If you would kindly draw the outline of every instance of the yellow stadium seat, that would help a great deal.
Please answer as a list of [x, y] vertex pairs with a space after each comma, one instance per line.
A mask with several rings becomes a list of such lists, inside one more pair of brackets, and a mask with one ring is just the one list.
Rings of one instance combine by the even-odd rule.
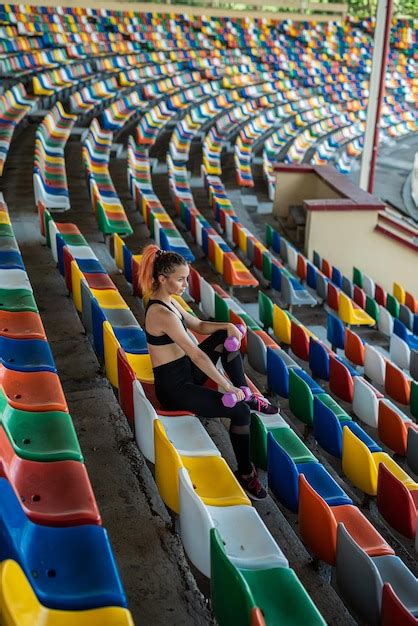
[[290, 345], [291, 343], [291, 322], [286, 312], [279, 307], [274, 303], [273, 310], [273, 332], [276, 338], [282, 343]]
[[71, 264], [71, 274], [72, 294], [74, 305], [79, 313], [83, 312], [82, 311], [81, 282], [84, 278], [83, 274], [80, 270], [76, 261], [72, 259]]
[[339, 293], [338, 314], [341, 320], [345, 323], [351, 325], [365, 325], [374, 326], [376, 321], [362, 309], [354, 307], [352, 301], [341, 290]]
[[113, 234], [114, 252], [114, 258], [117, 268], [123, 272], [124, 270], [123, 249], [124, 243], [122, 239], [118, 234]]
[[366, 494], [374, 496], [377, 494], [377, 489], [378, 467], [382, 462], [395, 477], [402, 482], [407, 489], [412, 490], [418, 489], [418, 484], [387, 454], [383, 452], [371, 452], [363, 442], [346, 426], [343, 430], [343, 440], [342, 467], [345, 474], [354, 485]]
[[113, 331], [111, 324], [107, 320], [103, 324], [103, 332], [104, 356], [106, 375], [111, 384], [116, 388], [119, 388], [117, 360], [117, 353], [120, 345]]
[[406, 296], [405, 290], [402, 286], [402, 285], [394, 281], [393, 286], [393, 294], [400, 304], [405, 304], [405, 300]]
[[128, 309], [127, 305], [118, 291], [114, 289], [91, 289], [92, 294], [97, 300], [101, 308], [110, 309]]
[[1, 563], [0, 568], [0, 623], [4, 626], [135, 626], [132, 617], [128, 610], [118, 607], [108, 607], [79, 611], [66, 611], [47, 608], [39, 603], [26, 576], [18, 563], [12, 560], [6, 560]]
[[243, 228], [239, 228], [238, 230], [239, 244], [238, 244], [240, 249], [244, 256], [248, 255], [247, 254], [247, 239], [248, 235], [247, 231]]
[[11, 224], [10, 217], [7, 211], [0, 211], [0, 224]]
[[221, 248], [217, 243], [214, 244], [215, 260], [215, 269], [218, 273], [222, 275], [223, 274], [224, 256], [224, 252]]
[[141, 383], [146, 383], [150, 384], [154, 383], [154, 375], [151, 360], [149, 354], [137, 354], [125, 353], [128, 361], [136, 376]]
[[162, 499], [174, 512], [179, 513], [179, 483], [178, 478], [179, 468], [184, 467], [188, 470], [192, 482], [197, 493], [204, 503], [209, 506], [219, 506], [252, 505], [226, 463], [220, 456], [203, 456], [199, 457], [181, 456], [179, 454], [167, 437], [165, 429], [160, 420], [155, 420], [154, 425], [155, 457], [155, 478]]

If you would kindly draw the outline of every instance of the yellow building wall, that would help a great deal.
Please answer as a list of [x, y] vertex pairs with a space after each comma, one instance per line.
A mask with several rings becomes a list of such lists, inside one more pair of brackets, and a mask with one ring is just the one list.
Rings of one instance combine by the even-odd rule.
[[388, 292], [392, 293], [393, 282], [400, 282], [405, 289], [413, 294], [418, 294], [418, 254], [406, 246], [374, 230], [377, 222], [377, 211], [308, 211], [305, 239], [305, 254], [312, 259], [314, 249], [323, 257], [342, 271], [347, 277], [352, 278], [352, 269], [354, 265], [368, 275]]

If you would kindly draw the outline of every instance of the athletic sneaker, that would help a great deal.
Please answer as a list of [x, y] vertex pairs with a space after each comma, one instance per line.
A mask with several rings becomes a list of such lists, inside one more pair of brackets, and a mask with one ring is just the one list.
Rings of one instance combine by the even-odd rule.
[[249, 497], [253, 500], [262, 500], [268, 496], [267, 492], [259, 481], [256, 469], [253, 464], [252, 474], [248, 477], [244, 477], [236, 473], [237, 478], [240, 484]]
[[254, 411], [265, 414], [274, 414], [278, 413], [279, 409], [275, 406], [270, 403], [267, 399], [262, 396], [257, 394], [253, 394], [246, 402], [252, 411]]

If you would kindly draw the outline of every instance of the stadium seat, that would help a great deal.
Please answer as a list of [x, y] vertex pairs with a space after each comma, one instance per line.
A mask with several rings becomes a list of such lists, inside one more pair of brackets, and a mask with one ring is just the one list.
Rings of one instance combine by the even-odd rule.
[[413, 429], [418, 430], [418, 426], [404, 413], [393, 403], [387, 399], [383, 399], [379, 401], [378, 422], [378, 432], [380, 440], [398, 455], [402, 456], [406, 456], [407, 452], [408, 430]]
[[317, 271], [316, 276], [316, 292], [321, 301], [324, 302], [327, 300], [328, 294], [328, 280], [322, 272]]
[[383, 452], [371, 452], [363, 442], [348, 428], [344, 426], [343, 433], [343, 443], [342, 466], [344, 473], [347, 477], [355, 486], [368, 495], [375, 496], [377, 493], [377, 481], [379, 464], [382, 463], [409, 489], [418, 489], [417, 483], [406, 474], [396, 463], [390, 456]]
[[[399, 558], [392, 555], [373, 557], [368, 556], [348, 533], [343, 524], [339, 524], [337, 538], [337, 583], [343, 597], [356, 612], [371, 625], [378, 626], [380, 621], [383, 587], [384, 583], [390, 583], [400, 600], [411, 613], [418, 613], [418, 582], [416, 578]], [[360, 579], [362, 584], [357, 584]]]
[[213, 527], [221, 534], [225, 552], [229, 560], [239, 568], [260, 569], [275, 567], [288, 567], [288, 561], [273, 539], [257, 512], [252, 506], [206, 506], [196, 492], [187, 471], [183, 468], [179, 469], [180, 505], [180, 533], [184, 547], [191, 562], [209, 579], [211, 574], [210, 553], [210, 532]]
[[373, 428], [378, 428], [378, 420], [379, 404], [384, 396], [379, 392], [361, 376], [355, 376], [354, 381], [353, 406], [352, 406], [354, 414], [365, 424]]
[[379, 304], [379, 307], [378, 330], [383, 334], [389, 338], [393, 333], [393, 329], [394, 321], [392, 316], [390, 312], [386, 308]]
[[311, 336], [309, 339], [309, 366], [314, 377], [320, 378], [325, 380], [329, 380], [329, 369], [330, 353], [328, 348], [320, 341], [315, 339]]
[[326, 300], [328, 307], [334, 311], [338, 312], [339, 302], [339, 291], [335, 285], [330, 282], [328, 282], [327, 291], [327, 296]]
[[365, 274], [363, 274], [363, 289], [367, 296], [374, 300], [375, 296], [375, 288], [376, 290], [375, 284], [372, 278], [371, 278]]
[[274, 303], [273, 308], [273, 313], [272, 326], [274, 335], [280, 343], [283, 343], [289, 345], [291, 344], [291, 321], [287, 313]]
[[[400, 338], [397, 334], [393, 333], [390, 338], [390, 358], [398, 367], [402, 369], [409, 370], [410, 366], [411, 352], [407, 342]], [[395, 320], [396, 323], [399, 320]]]
[[321, 446], [329, 453], [338, 458], [342, 458], [343, 442], [343, 431], [344, 427], [349, 428], [367, 447], [371, 452], [381, 451], [381, 449], [356, 422], [352, 421], [350, 416], [327, 394], [314, 397], [314, 411], [313, 428], [315, 438]]
[[4, 626], [31, 626], [43, 624], [45, 626], [71, 626], [75, 624], [79, 626], [121, 626], [133, 626], [132, 616], [128, 610], [120, 607], [108, 607], [75, 611], [66, 611], [48, 608], [39, 602], [29, 581], [21, 567], [16, 561], [9, 559], [2, 562], [0, 566], [0, 618]]
[[[277, 431], [282, 430], [289, 430], [290, 427], [280, 414], [270, 415], [265, 415], [252, 412], [251, 417], [251, 457], [255, 465], [263, 470], [267, 470], [267, 436], [270, 431], [275, 436]], [[277, 435], [281, 435], [278, 431]]]
[[384, 383], [385, 387], [385, 392], [394, 400], [404, 405], [408, 405], [410, 400], [411, 382], [399, 368], [389, 361], [386, 361], [385, 379]]
[[361, 308], [365, 310], [366, 304], [366, 295], [364, 291], [359, 287], [358, 286], [354, 286], [353, 295], [353, 301]]
[[312, 425], [313, 421], [313, 400], [315, 395], [320, 395], [324, 393], [323, 389], [305, 372], [300, 369], [292, 369], [289, 370], [289, 407], [296, 417], [308, 425]]
[[331, 345], [333, 350], [335, 351], [339, 348], [344, 350], [345, 330], [344, 325], [340, 319], [334, 315], [327, 313], [327, 338]]
[[224, 460], [218, 455], [193, 456], [190, 449], [178, 451], [169, 439], [164, 426], [158, 418], [154, 423], [155, 463], [155, 477], [159, 492], [163, 500], [174, 512], [179, 513], [179, 497], [178, 472], [181, 467], [185, 467], [188, 471], [197, 493], [205, 504], [215, 506], [249, 505], [249, 501], [247, 497]]
[[399, 626], [418, 626], [418, 616], [412, 614], [405, 606], [394, 591], [392, 585], [386, 582], [383, 586], [383, 591], [381, 613], [381, 626], [391, 626], [394, 624], [399, 624]]
[[375, 326], [375, 320], [368, 315], [364, 310], [354, 307], [351, 301], [344, 293], [340, 293], [339, 301], [338, 314], [341, 320], [345, 323], [349, 325], [360, 325]]
[[292, 569], [284, 567], [277, 567], [265, 569], [241, 569], [228, 559], [223, 546], [222, 538], [216, 529], [212, 529], [210, 533], [211, 551], [211, 588], [212, 604], [217, 623], [221, 626], [228, 626], [233, 623], [251, 624], [249, 620], [255, 608], [260, 607], [266, 624], [285, 623], [289, 626], [298, 626], [304, 622], [313, 626], [326, 626], [324, 621], [301, 585]]
[[269, 328], [273, 328], [273, 303], [263, 292], [259, 291], [258, 294], [259, 316], [260, 321], [263, 327], [263, 329], [268, 330]]
[[[52, 462], [42, 462], [23, 459], [17, 456], [4, 429], [0, 428], [1, 475], [8, 479], [20, 501], [23, 509], [28, 518], [36, 523], [52, 526], [75, 526], [85, 524], [100, 524], [101, 520], [87, 473], [85, 465], [77, 461], [67, 460]], [[64, 483], [68, 484], [66, 488], [61, 488]]]
[[399, 313], [399, 321], [400, 321], [411, 331], [413, 330], [414, 316], [413, 312], [405, 305], [404, 304], [400, 304]]
[[297, 512], [299, 499], [299, 474], [303, 474], [308, 482], [323, 498], [330, 506], [334, 506], [346, 504], [353, 504], [351, 500], [326, 470], [324, 466], [316, 460], [302, 463], [295, 463], [291, 457], [275, 439], [272, 434], [268, 432], [268, 480], [269, 488], [283, 505], [293, 512]]
[[386, 307], [387, 295], [385, 291], [380, 285], [376, 284], [375, 287], [375, 299], [377, 303], [381, 306]]
[[365, 347], [365, 351], [364, 374], [375, 383], [382, 386], [385, 384], [386, 368], [386, 359], [383, 354], [369, 343], [366, 343]]
[[312, 264], [308, 261], [307, 263], [306, 280], [307, 284], [311, 289], [316, 290], [317, 288], [317, 282], [318, 272], [314, 265]]
[[348, 366], [334, 354], [330, 354], [330, 367], [329, 386], [331, 391], [339, 398], [347, 402], [352, 402], [354, 393], [354, 381], [357, 376], [353, 376]]
[[416, 381], [411, 381], [410, 394], [410, 410], [412, 415], [418, 420], [418, 382]]
[[342, 282], [342, 290], [348, 297], [352, 299], [353, 296], [354, 286], [352, 282], [348, 277], [344, 276], [343, 275]]
[[371, 296], [366, 296], [366, 304], [365, 308], [366, 312], [367, 313], [374, 319], [380, 331], [379, 324], [379, 306], [376, 301], [376, 300], [370, 297]]
[[407, 460], [408, 466], [412, 469], [414, 473], [418, 475], [418, 434], [415, 428], [408, 429], [407, 450]]
[[300, 369], [298, 364], [283, 350], [279, 350], [268, 347], [267, 350], [267, 383], [269, 388], [282, 397], [289, 398], [289, 373], [290, 369]]
[[363, 274], [361, 270], [356, 267], [353, 267], [353, 283], [358, 286], [358, 287], [363, 288]]
[[345, 340], [344, 349], [346, 358], [350, 361], [356, 365], [360, 366], [364, 366], [365, 352], [365, 348], [363, 343], [361, 339], [358, 335], [348, 328], [345, 328]]
[[307, 362], [309, 358], [309, 337], [304, 326], [297, 324], [293, 319], [291, 322], [291, 349], [293, 353], [299, 358]]
[[15, 312], [0, 310], [0, 335], [16, 339], [36, 339], [40, 340], [45, 339], [45, 332], [39, 314], [32, 312]]
[[413, 380], [418, 381], [418, 350], [412, 350], [411, 353], [410, 360], [409, 373]]
[[398, 318], [399, 314], [399, 301], [392, 295], [388, 293], [387, 295], [386, 304], [386, 308], [388, 311], [393, 317], [394, 318]]
[[337, 528], [339, 523], [343, 523], [348, 532], [364, 551], [370, 556], [379, 556], [385, 554], [394, 554], [393, 550], [356, 506], [350, 505], [329, 506], [324, 500], [310, 485], [302, 472], [299, 476], [299, 529], [303, 542], [316, 557], [331, 565], [335, 565], [336, 561], [337, 537]]
[[404, 536], [414, 540], [416, 536], [418, 505], [418, 490], [411, 490], [406, 488], [390, 471], [384, 464], [380, 464], [378, 472], [377, 497], [377, 504], [379, 512], [388, 524]]
[[30, 412], [58, 411], [67, 412], [68, 410], [59, 379], [56, 373], [48, 372], [19, 372], [14, 370], [10, 370], [0, 365], [0, 379], [4, 393], [7, 399], [8, 404], [17, 409]]
[[99, 526], [89, 525], [60, 528], [38, 525], [28, 520], [8, 481], [0, 478], [0, 491], [3, 504], [2, 522], [3, 536], [1, 556], [2, 560], [13, 558], [19, 563], [40, 602], [50, 608], [64, 610], [80, 610], [111, 606], [126, 607], [126, 600], [105, 530]]

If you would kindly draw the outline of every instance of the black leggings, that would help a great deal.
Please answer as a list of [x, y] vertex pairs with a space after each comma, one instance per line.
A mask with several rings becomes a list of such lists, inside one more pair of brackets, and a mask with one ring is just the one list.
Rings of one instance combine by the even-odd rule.
[[[185, 356], [165, 364], [154, 368], [155, 388], [156, 395], [162, 406], [168, 410], [182, 410], [192, 412], [201, 417], [209, 418], [216, 417], [225, 417], [231, 420], [230, 432], [231, 442], [238, 462], [238, 471], [242, 474], [250, 474], [252, 467], [250, 457], [249, 428], [251, 416], [250, 408], [245, 401], [240, 401], [233, 407], [229, 408], [224, 406], [221, 393], [202, 386], [209, 377], [193, 363], [189, 357]], [[228, 352], [223, 346], [228, 333], [224, 330], [218, 330], [200, 343], [199, 347], [211, 360], [216, 365], [220, 357], [224, 369], [234, 386], [238, 387], [245, 386], [246, 382], [240, 351]]]

